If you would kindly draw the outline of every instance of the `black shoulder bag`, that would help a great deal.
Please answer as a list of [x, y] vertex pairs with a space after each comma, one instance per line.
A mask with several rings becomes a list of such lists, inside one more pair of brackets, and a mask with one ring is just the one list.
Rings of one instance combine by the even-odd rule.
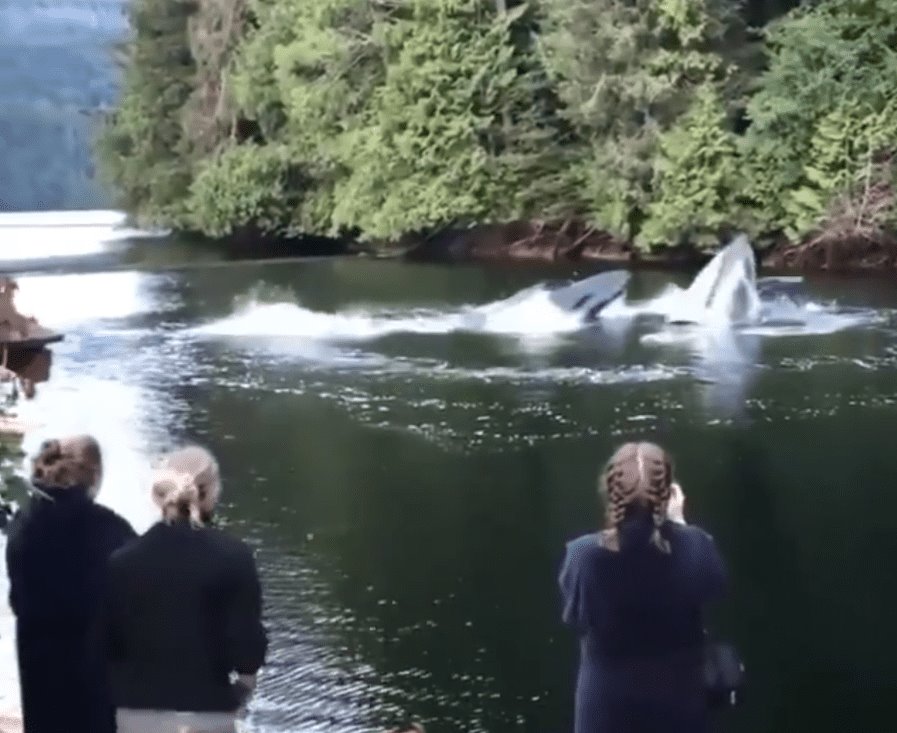
[[745, 667], [737, 651], [731, 644], [714, 642], [705, 636], [704, 674], [705, 686], [708, 699], [708, 706], [713, 709], [737, 706], [740, 702], [745, 681]]

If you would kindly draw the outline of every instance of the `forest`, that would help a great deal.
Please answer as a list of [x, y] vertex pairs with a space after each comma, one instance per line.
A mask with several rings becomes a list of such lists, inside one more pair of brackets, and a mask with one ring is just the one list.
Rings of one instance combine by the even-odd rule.
[[892, 249], [895, 240], [894, 152], [897, 147], [897, 17], [892, 0], [747, 0], [307, 0], [132, 0], [132, 37], [123, 51], [124, 76], [122, 94], [96, 141], [100, 169], [122, 208], [142, 224], [213, 236], [346, 237], [381, 247], [475, 225], [525, 221], [597, 232], [645, 253], [675, 247], [707, 250], [735, 231], [746, 231], [759, 246], [785, 241], [796, 247], [874, 245]]

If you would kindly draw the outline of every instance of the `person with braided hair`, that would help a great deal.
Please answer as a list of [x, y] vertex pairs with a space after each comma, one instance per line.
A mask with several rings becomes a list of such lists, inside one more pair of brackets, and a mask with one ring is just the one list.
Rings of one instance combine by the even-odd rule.
[[703, 674], [704, 635], [703, 608], [722, 595], [727, 581], [724, 563], [711, 536], [698, 527], [685, 524], [681, 509], [685, 498], [674, 478], [671, 458], [664, 449], [650, 442], [631, 442], [618, 448], [601, 474], [599, 490], [605, 505], [604, 528], [568, 542], [559, 578], [563, 605], [562, 620], [577, 632], [580, 642], [580, 659], [575, 700], [575, 733], [702, 733], [707, 730], [707, 703]]
[[95, 502], [103, 475], [100, 445], [87, 434], [45, 441], [32, 460], [31, 497], [9, 523], [6, 560], [10, 584], [10, 606], [16, 617], [16, 639], [24, 729], [25, 733], [112, 733], [115, 729], [114, 710], [106, 682], [106, 662], [98, 644], [100, 599], [107, 582], [107, 558], [137, 535], [127, 521], [109, 509]]
[[188, 446], [164, 456], [154, 470], [151, 492], [162, 517], [141, 537], [110, 558], [110, 578], [103, 616], [105, 645], [111, 669], [112, 691], [119, 733], [182, 733], [187, 730], [208, 733], [235, 733], [237, 719], [254, 688], [257, 673], [264, 664], [268, 641], [262, 618], [261, 590], [253, 553], [245, 543], [214, 526], [214, 512], [220, 498], [221, 484], [218, 463], [210, 452], [198, 446]]

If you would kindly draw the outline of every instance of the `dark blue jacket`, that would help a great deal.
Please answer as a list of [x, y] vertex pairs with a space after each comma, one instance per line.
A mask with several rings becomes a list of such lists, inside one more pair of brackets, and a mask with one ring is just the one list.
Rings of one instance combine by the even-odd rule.
[[586, 535], [568, 543], [559, 579], [563, 602], [563, 618], [580, 636], [580, 661], [576, 699], [576, 733], [694, 733], [704, 730], [706, 709], [702, 677], [704, 626], [702, 611], [705, 604], [723, 593], [726, 575], [723, 562], [712, 538], [700, 528], [667, 522], [661, 530], [672, 546], [668, 555], [649, 542], [652, 526], [648, 518], [627, 519], [620, 531], [620, 552], [612, 552], [601, 546], [599, 533]]

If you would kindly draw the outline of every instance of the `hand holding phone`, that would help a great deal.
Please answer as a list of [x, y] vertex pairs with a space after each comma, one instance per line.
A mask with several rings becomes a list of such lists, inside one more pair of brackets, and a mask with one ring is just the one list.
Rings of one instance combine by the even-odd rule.
[[684, 494], [679, 484], [675, 482], [671, 484], [671, 494], [667, 511], [668, 518], [672, 521], [681, 524], [687, 524], [684, 515], [684, 509], [685, 499]]

